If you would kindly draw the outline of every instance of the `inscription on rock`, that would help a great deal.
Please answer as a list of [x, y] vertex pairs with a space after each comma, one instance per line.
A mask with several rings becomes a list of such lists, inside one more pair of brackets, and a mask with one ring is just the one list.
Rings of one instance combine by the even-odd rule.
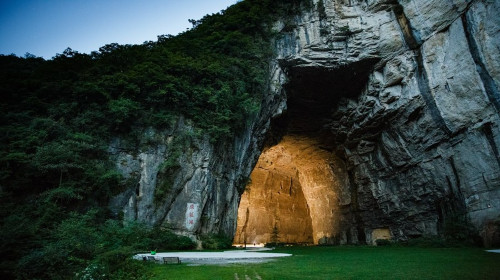
[[185, 226], [187, 230], [192, 231], [198, 220], [199, 216], [199, 204], [197, 203], [187, 203], [186, 214], [185, 222]]

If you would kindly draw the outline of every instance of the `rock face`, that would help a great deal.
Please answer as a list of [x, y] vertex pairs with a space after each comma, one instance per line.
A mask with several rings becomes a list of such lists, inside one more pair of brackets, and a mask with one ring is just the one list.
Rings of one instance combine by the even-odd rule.
[[207, 138], [200, 139], [185, 136], [193, 133], [193, 128], [181, 118], [167, 131], [147, 130], [137, 144], [133, 145], [117, 138], [110, 147], [110, 154], [115, 158], [118, 168], [128, 183], [129, 188], [111, 200], [110, 207], [118, 216], [122, 212], [126, 220], [135, 220], [151, 225], [160, 225], [171, 229], [178, 233], [195, 238], [201, 234], [212, 233], [234, 234], [236, 223], [236, 214], [241, 193], [245, 185], [246, 178], [241, 174], [249, 174], [253, 166], [255, 153], [252, 149], [257, 140], [249, 138], [254, 131], [249, 129], [244, 135], [225, 145], [214, 147]]
[[[334, 148], [339, 156], [345, 159], [350, 180], [344, 187], [351, 190], [348, 196], [339, 196], [339, 204], [343, 209], [343, 220], [338, 232], [342, 242], [372, 242], [372, 232], [382, 228], [389, 228], [392, 236], [399, 239], [442, 233], [446, 224], [458, 215], [466, 213], [477, 228], [481, 229], [491, 220], [497, 219], [500, 213], [499, 102], [498, 64], [500, 55], [500, 19], [492, 15], [500, 10], [498, 1], [431, 1], [328, 1], [316, 2], [317, 11], [310, 11], [295, 19], [297, 28], [278, 43], [280, 64], [290, 79], [289, 104], [294, 104], [293, 100], [311, 96], [310, 89], [327, 98], [316, 98], [319, 103], [331, 105], [328, 118], [322, 118], [322, 127], [311, 134], [326, 135], [324, 142]], [[316, 79], [335, 81], [321, 85], [318, 89]], [[307, 108], [302, 107], [303, 113], [293, 113], [290, 117], [307, 114]]]
[[[260, 113], [234, 141], [214, 146], [207, 140], [188, 143], [179, 157], [180, 166], [168, 172], [173, 182], [161, 201], [154, 201], [154, 193], [163, 179], [157, 176], [162, 163], [174, 154], [173, 141], [183, 133], [189, 133], [191, 128], [180, 120], [171, 131], [152, 132], [144, 137], [157, 139], [139, 149], [127, 149], [117, 141], [112, 149], [119, 167], [132, 183], [130, 188], [115, 199], [111, 205], [127, 217], [153, 224], [167, 224], [178, 232], [194, 236], [206, 233], [235, 234], [238, 206], [248, 178], [263, 148], [264, 152], [253, 175], [248, 196], [259, 194], [258, 199], [263, 200], [283, 181], [298, 180], [296, 187], [285, 186], [296, 193], [297, 201], [286, 202], [304, 205], [300, 191], [309, 209], [313, 243], [320, 243], [322, 236], [339, 243], [372, 243], [377, 237], [403, 239], [445, 233], [449, 224], [461, 216], [467, 216], [488, 245], [494, 244], [498, 227], [491, 226], [500, 215], [500, 1], [398, 0], [314, 0], [313, 8], [302, 12], [299, 16], [276, 23], [275, 29], [282, 32], [276, 41], [276, 61], [270, 69], [270, 88], [263, 99]], [[304, 144], [296, 139], [311, 139], [307, 143], [323, 154], [322, 159], [335, 163], [322, 173], [302, 168], [319, 162], [303, 153], [293, 153]], [[188, 203], [198, 204], [199, 209], [191, 227], [187, 218]], [[267, 203], [261, 201], [262, 207], [293, 214], [273, 205], [277, 200]], [[265, 217], [268, 238], [276, 217]], [[246, 210], [240, 215], [237, 236], [240, 240]], [[274, 160], [265, 153], [281, 148], [281, 152], [274, 151]], [[327, 226], [320, 229], [315, 221], [325, 222]], [[262, 166], [281, 172], [260, 171]], [[315, 211], [317, 204], [329, 211]], [[284, 157], [290, 157], [291, 164], [285, 163]], [[242, 203], [243, 209], [247, 200], [244, 194]], [[256, 182], [270, 189], [260, 189]], [[313, 185], [324, 185], [316, 191]], [[268, 186], [262, 180], [273, 181]]]
[[251, 182], [242, 196], [238, 213], [238, 226], [235, 238], [235, 243], [263, 243], [274, 242], [299, 243], [312, 243], [312, 227], [311, 216], [298, 176], [291, 154], [281, 142], [262, 154], [256, 167], [251, 175]]
[[[347, 175], [341, 161], [331, 153], [320, 148], [318, 143], [315, 139], [302, 136], [287, 135], [276, 145], [264, 151], [261, 155], [251, 175], [250, 182], [241, 198], [238, 214], [238, 226], [235, 237], [235, 243], [264, 243], [273, 242], [296, 243], [332, 243], [340, 222], [340, 211], [338, 203], [341, 187], [348, 183]], [[273, 240], [272, 234], [276, 227], [280, 237]]]
[[[276, 84], [265, 96], [262, 104], [266, 109], [252, 119], [243, 132], [232, 140], [215, 145], [209, 141], [208, 137], [194, 137], [194, 128], [181, 117], [168, 130], [162, 131], [147, 129], [138, 140], [133, 142], [117, 139], [111, 143], [109, 151], [118, 169], [126, 180], [127, 188], [110, 201], [110, 209], [118, 216], [123, 215], [125, 220], [135, 220], [151, 226], [158, 225], [169, 228], [175, 232], [196, 239], [205, 234], [222, 234], [233, 236], [236, 229], [236, 221], [239, 202], [249, 176], [258, 158], [272, 119], [283, 112], [286, 107], [286, 96], [282, 94], [280, 85]], [[274, 64], [270, 72], [275, 80], [285, 81], [284, 74], [279, 69], [278, 64]]]

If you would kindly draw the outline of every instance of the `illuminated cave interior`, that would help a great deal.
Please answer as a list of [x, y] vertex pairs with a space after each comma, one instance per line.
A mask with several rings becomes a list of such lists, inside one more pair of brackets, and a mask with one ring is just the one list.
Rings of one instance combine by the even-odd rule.
[[368, 76], [364, 65], [356, 65], [348, 69], [338, 69], [334, 71], [326, 69], [289, 69], [288, 73], [290, 81], [285, 89], [287, 93], [287, 112], [283, 117], [273, 120], [267, 143], [250, 177], [250, 181], [241, 197], [238, 213], [237, 227], [234, 240], [234, 244], [263, 244], [271, 242], [315, 244], [334, 243], [341, 220], [339, 198], [342, 192], [349, 191], [349, 181], [345, 165], [342, 159], [335, 155], [335, 142], [339, 139], [339, 135], [331, 135], [327, 128], [335, 108], [341, 97], [352, 98], [357, 96], [366, 83]]
[[330, 152], [320, 149], [315, 141], [309, 137], [286, 135], [280, 143], [268, 149], [262, 153], [254, 170], [251, 175], [251, 180], [241, 198], [238, 214], [238, 223], [234, 243], [239, 244], [259, 244], [271, 242], [318, 244], [319, 243], [328, 243], [335, 233], [339, 220], [337, 198], [338, 187], [348, 179], [342, 175], [342, 162], [334, 157]]

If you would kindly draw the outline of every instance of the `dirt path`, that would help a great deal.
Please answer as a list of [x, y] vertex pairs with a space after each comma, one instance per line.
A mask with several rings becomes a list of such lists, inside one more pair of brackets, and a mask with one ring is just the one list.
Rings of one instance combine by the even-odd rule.
[[[190, 252], [180, 252], [158, 253], [154, 255], [148, 254], [138, 254], [134, 256], [134, 259], [142, 260], [144, 257], [153, 256], [157, 262], [161, 262], [164, 257], [178, 257], [182, 263], [197, 264], [219, 264], [242, 263], [260, 263], [273, 260], [275, 258], [292, 256], [289, 254], [264, 252], [270, 249], [260, 249], [258, 250], [254, 249], [252, 250], [235, 250], [220, 252], [198, 252], [194, 251]], [[260, 279], [260, 276], [256, 275], [256, 279]]]

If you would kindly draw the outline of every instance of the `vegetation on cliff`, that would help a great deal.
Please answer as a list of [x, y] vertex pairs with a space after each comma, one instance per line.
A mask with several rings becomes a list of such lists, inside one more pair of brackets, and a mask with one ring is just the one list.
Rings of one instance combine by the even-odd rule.
[[[108, 147], [112, 138], [118, 136], [136, 139], [143, 129], [149, 127], [161, 128], [170, 126], [175, 119], [182, 115], [204, 134], [208, 134], [214, 142], [232, 136], [244, 127], [246, 121], [259, 110], [261, 96], [267, 87], [268, 64], [272, 53], [272, 22], [279, 17], [296, 13], [303, 1], [245, 0], [220, 13], [206, 16], [200, 20], [190, 20], [194, 28], [177, 36], [160, 35], [157, 41], [134, 45], [109, 44], [90, 54], [82, 54], [68, 48], [49, 61], [27, 54], [24, 58], [0, 55], [0, 91], [2, 95], [0, 126], [0, 175], [1, 257], [0, 273], [3, 278], [71, 278], [92, 265], [106, 271], [104, 279], [117, 271], [127, 270], [127, 266], [116, 265], [116, 258], [124, 260], [122, 247], [127, 245], [127, 252], [151, 249], [155, 241], [147, 242], [139, 240], [152, 234], [170, 236], [166, 230], [141, 230], [140, 226], [131, 227], [116, 223], [106, 209], [109, 197], [120, 191], [122, 178], [108, 158]], [[172, 237], [164, 247], [173, 248], [186, 242]]]

